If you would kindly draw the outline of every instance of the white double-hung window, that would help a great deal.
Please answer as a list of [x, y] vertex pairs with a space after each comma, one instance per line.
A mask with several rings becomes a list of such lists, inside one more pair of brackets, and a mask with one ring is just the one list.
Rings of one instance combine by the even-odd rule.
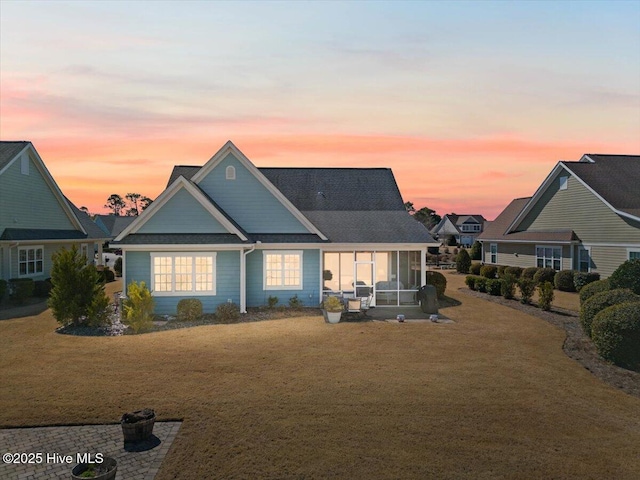
[[163, 253], [157, 252], [151, 254], [151, 289], [154, 295], [164, 296], [179, 295], [216, 295], [216, 252], [210, 252], [187, 253], [171, 252]]
[[303, 269], [303, 251], [263, 251], [264, 290], [301, 290], [303, 287], [302, 277]]
[[542, 268], [552, 268], [556, 270], [561, 270], [562, 247], [541, 246], [536, 246], [536, 266]]
[[42, 274], [44, 270], [44, 246], [30, 246], [28, 247], [19, 247], [18, 259], [19, 277], [28, 276], [32, 276]]

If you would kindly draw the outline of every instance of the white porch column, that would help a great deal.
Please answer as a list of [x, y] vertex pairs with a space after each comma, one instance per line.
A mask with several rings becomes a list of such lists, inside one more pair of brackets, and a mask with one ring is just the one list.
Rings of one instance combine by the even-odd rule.
[[98, 247], [98, 259], [96, 265], [101, 266], [104, 264], [103, 259], [103, 246], [102, 242], [99, 242], [97, 243]]
[[421, 249], [421, 261], [420, 265], [421, 271], [421, 287], [427, 284], [426, 260], [426, 258], [427, 250], [428, 249], [425, 248]]
[[246, 306], [246, 257], [246, 253], [243, 249], [239, 251], [240, 257], [240, 313], [247, 313]]

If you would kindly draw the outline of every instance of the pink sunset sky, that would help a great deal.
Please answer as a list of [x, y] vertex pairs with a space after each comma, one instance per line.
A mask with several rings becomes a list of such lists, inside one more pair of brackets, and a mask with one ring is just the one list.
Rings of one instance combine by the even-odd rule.
[[110, 194], [136, 192], [154, 199], [164, 189], [174, 164], [202, 165], [229, 139], [258, 167], [392, 167], [404, 200], [443, 213], [479, 213], [492, 220], [512, 198], [531, 195], [559, 160], [577, 160], [585, 153], [640, 154], [640, 1], [599, 2], [48, 2], [0, 1], [0, 139], [32, 141], [63, 192], [78, 206], [87, 206], [92, 213], [107, 213], [103, 206]]

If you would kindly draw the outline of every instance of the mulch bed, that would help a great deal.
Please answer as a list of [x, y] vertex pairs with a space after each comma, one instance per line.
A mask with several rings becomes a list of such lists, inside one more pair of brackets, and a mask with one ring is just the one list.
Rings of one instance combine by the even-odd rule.
[[600, 357], [591, 339], [584, 334], [579, 319], [579, 313], [559, 308], [554, 308], [550, 311], [545, 311], [533, 305], [525, 305], [516, 300], [508, 300], [500, 296], [494, 296], [464, 288], [459, 288], [460, 292], [515, 309], [544, 320], [553, 325], [564, 329], [567, 335], [563, 345], [564, 352], [571, 358], [575, 360], [597, 377], [609, 385], [619, 389], [626, 393], [640, 398], [640, 373], [622, 368], [607, 362]]

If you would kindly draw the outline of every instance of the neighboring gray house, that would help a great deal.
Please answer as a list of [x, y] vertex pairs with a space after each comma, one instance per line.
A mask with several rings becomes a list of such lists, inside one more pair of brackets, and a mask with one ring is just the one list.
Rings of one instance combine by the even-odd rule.
[[483, 259], [485, 263], [526, 267], [533, 266], [599, 272], [603, 278], [608, 277], [620, 264], [629, 259], [640, 258], [640, 156], [587, 154], [577, 162], [559, 162], [547, 177], [532, 197], [515, 199], [505, 209], [485, 230], [478, 239], [483, 245]]
[[115, 238], [135, 220], [136, 216], [129, 216], [96, 214], [94, 217], [94, 221], [111, 239]]
[[64, 196], [31, 143], [26, 141], [0, 141], [0, 279], [21, 278], [45, 279], [50, 276], [52, 254], [62, 247], [69, 247], [74, 243], [89, 259], [93, 259], [94, 243], [100, 250], [107, 237], [86, 214], [78, 209]]
[[294, 295], [307, 306], [319, 305], [324, 292], [331, 291], [360, 296], [359, 289], [373, 294], [373, 306], [416, 303], [415, 291], [426, 282], [426, 247], [437, 245], [425, 227], [408, 214], [391, 170], [384, 168], [257, 168], [231, 142], [227, 142], [204, 166], [175, 166], [165, 191], [122, 232], [111, 245], [123, 248], [123, 282], [144, 281], [152, 289], [157, 313], [175, 313], [180, 298], [199, 298], [206, 311], [214, 311], [219, 304], [232, 301], [244, 312], [248, 306], [266, 305], [273, 295], [284, 305]]
[[437, 225], [430, 230], [430, 233], [441, 242], [446, 242], [449, 237], [453, 236], [458, 244], [464, 246], [471, 246], [482, 232], [487, 221], [483, 216], [478, 214], [468, 215], [446, 214]]

